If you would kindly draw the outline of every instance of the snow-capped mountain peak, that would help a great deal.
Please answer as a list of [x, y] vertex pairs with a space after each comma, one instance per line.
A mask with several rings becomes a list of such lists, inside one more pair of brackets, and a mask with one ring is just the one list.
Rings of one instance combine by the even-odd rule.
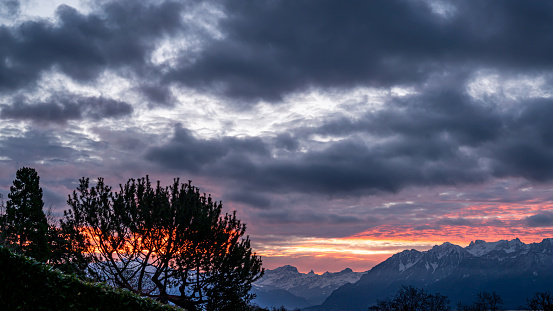
[[316, 275], [312, 269], [309, 273], [300, 273], [297, 268], [289, 265], [287, 265], [271, 270], [267, 270], [262, 278], [254, 283], [253, 286], [258, 288], [269, 286], [288, 290], [295, 287], [302, 286], [310, 288], [316, 288], [333, 287], [336, 285], [340, 286], [346, 283], [353, 283], [357, 281], [363, 273], [359, 272], [353, 272], [351, 269], [347, 268], [339, 272], [334, 273], [326, 272], [321, 275], [317, 274]]
[[273, 270], [276, 273], [288, 273], [295, 274], [299, 273], [296, 267], [289, 265], [285, 265], [280, 267], [279, 267]]
[[[286, 265], [272, 270], [266, 270], [264, 276], [253, 284], [253, 289], [258, 297], [254, 302], [266, 307], [271, 307], [268, 302], [275, 297], [282, 297], [282, 299], [292, 299], [289, 297], [296, 297], [293, 299], [303, 299], [304, 305], [296, 304], [285, 305], [289, 308], [303, 307], [322, 303], [335, 289], [345, 284], [357, 282], [365, 272], [355, 272], [351, 269], [347, 268], [339, 272], [332, 273], [328, 271], [322, 274], [317, 274], [312, 270], [308, 273], [300, 273], [295, 266]], [[276, 308], [281, 305], [275, 305]]]
[[517, 239], [486, 242], [482, 240], [473, 241], [466, 248], [449, 243], [438, 245], [427, 251], [407, 250], [396, 254], [371, 269], [355, 284], [342, 286], [333, 292], [322, 305], [310, 308], [307, 310], [364, 310], [381, 298], [390, 296], [397, 291], [399, 284], [412, 285], [443, 294], [453, 301], [469, 303], [470, 297], [474, 297], [478, 291], [496, 291], [505, 300], [505, 307], [512, 309], [524, 304], [527, 298], [539, 291], [552, 291], [553, 267], [553, 239], [545, 239], [538, 243], [526, 244]]
[[442, 243], [444, 244], [434, 246], [431, 250], [428, 251], [428, 253], [433, 253], [438, 257], [436, 258], [440, 259], [445, 256], [447, 256], [453, 254], [459, 255], [463, 250], [463, 248], [457, 245], [448, 242]]
[[531, 245], [526, 245], [517, 238], [509, 241], [507, 240], [502, 240], [495, 242], [486, 242], [482, 240], [477, 240], [470, 243], [465, 249], [471, 254], [477, 257], [485, 256], [493, 252], [499, 252], [499, 255], [504, 255], [522, 251], [523, 252], [527, 251]]

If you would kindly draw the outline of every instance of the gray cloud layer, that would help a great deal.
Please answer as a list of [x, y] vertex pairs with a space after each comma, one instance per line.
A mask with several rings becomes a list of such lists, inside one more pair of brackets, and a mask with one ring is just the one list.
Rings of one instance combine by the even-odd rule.
[[168, 75], [169, 79], [208, 89], [215, 85], [222, 85], [224, 95], [246, 99], [262, 98], [268, 100], [277, 100], [287, 93], [311, 87], [350, 87], [358, 85], [387, 86], [399, 84], [422, 83], [432, 74], [469, 67], [499, 67], [511, 70], [548, 70], [553, 64], [548, 52], [553, 46], [549, 37], [549, 27], [553, 14], [552, 4], [546, 1], [537, 1], [529, 4], [518, 1], [505, 1], [500, 3], [473, 1], [451, 4], [456, 6], [455, 14], [447, 19], [436, 14], [422, 1], [394, 1], [381, 2], [351, 1], [346, 4], [333, 1], [293, 1], [249, 3], [228, 1], [225, 8], [228, 18], [224, 19], [220, 26], [226, 37], [208, 44], [198, 61], [174, 70]]
[[[553, 110], [551, 96], [495, 96], [479, 99], [467, 93], [467, 85], [482, 71], [496, 73], [503, 78], [542, 77], [544, 89], [553, 81], [552, 39], [553, 5], [550, 1], [490, 1], [436, 2], [449, 7], [445, 14], [428, 4], [433, 1], [264, 1], [258, 2], [212, 1], [201, 3], [182, 1], [99, 1], [88, 14], [65, 5], [57, 7], [55, 19], [32, 19], [11, 25], [0, 25], [0, 118], [27, 125], [17, 133], [5, 132], [0, 141], [0, 156], [36, 164], [42, 160], [76, 163], [89, 155], [59, 138], [74, 129], [41, 133], [35, 124], [67, 124], [73, 121], [96, 121], [98, 140], [90, 145], [101, 150], [101, 164], [115, 169], [126, 161], [120, 155], [132, 149], [133, 165], [160, 168], [178, 175], [182, 172], [209, 177], [224, 186], [234, 185], [226, 194], [230, 200], [258, 207], [262, 214], [284, 223], [298, 223], [314, 215], [292, 217], [291, 211], [276, 211], [279, 195], [293, 193], [328, 196], [365, 195], [400, 191], [412, 187], [478, 184], [497, 178], [521, 178], [534, 182], [550, 182], [553, 178], [553, 128], [549, 125]], [[289, 96], [308, 90], [329, 90], [346, 93], [357, 87], [386, 89], [396, 86], [415, 90], [406, 96], [386, 96], [381, 109], [363, 111], [353, 117], [344, 115], [323, 117], [315, 124], [303, 124], [257, 137], [229, 137], [201, 138], [177, 118], [159, 126], [172, 127], [172, 132], [149, 133], [147, 127], [118, 132], [112, 128], [102, 128], [103, 119], [130, 118], [140, 109], [135, 98], [119, 99], [54, 91], [43, 99], [33, 100], [40, 79], [51, 71], [58, 71], [80, 84], [93, 85], [106, 72], [129, 80], [136, 97], [146, 99], [148, 109], [172, 109], [181, 104], [170, 88], [188, 88], [213, 96], [233, 109], [252, 112], [261, 99], [277, 107]], [[174, 50], [170, 64], [152, 62], [152, 54], [163, 40], [171, 42], [184, 38], [198, 45], [193, 49]], [[222, 10], [222, 17], [202, 29], [195, 20], [182, 17], [204, 5]], [[362, 223], [368, 219], [328, 212], [319, 218], [326, 223]], [[21, 7], [16, 0], [0, 3], [1, 14], [18, 15]], [[537, 214], [527, 219], [529, 227], [550, 223], [549, 214]], [[435, 225], [472, 225], [464, 218], [443, 219]], [[321, 144], [313, 139], [316, 135], [337, 138]]]
[[[268, 100], [277, 100], [287, 93], [311, 87], [351, 87], [357, 85], [389, 86], [398, 84], [423, 83], [430, 75], [441, 72], [479, 66], [528, 71], [550, 70], [553, 63], [549, 54], [553, 44], [549, 39], [549, 27], [553, 14], [552, 4], [547, 1], [534, 1], [530, 4], [512, 0], [499, 3], [475, 1], [456, 2], [454, 12], [447, 18], [433, 12], [424, 1], [393, 0], [384, 2], [353, 1], [346, 4], [329, 1], [293, 1], [249, 3], [221, 2], [226, 16], [217, 25], [223, 34], [223, 39], [203, 38], [204, 44], [200, 54], [192, 63], [188, 54], [180, 55], [179, 66], [165, 71], [148, 62], [148, 56], [160, 38], [194, 30], [181, 19], [181, 13], [189, 11], [193, 6], [184, 2], [165, 1], [157, 4], [132, 1], [107, 2], [87, 16], [68, 6], [60, 6], [57, 10], [58, 21], [32, 20], [13, 27], [1, 26], [0, 36], [3, 46], [0, 57], [5, 60], [0, 66], [1, 87], [5, 90], [17, 89], [35, 81], [39, 73], [56, 65], [73, 79], [84, 80], [94, 79], [103, 70], [129, 69], [151, 80], [175, 81], [210, 91], [216, 86], [225, 95], [245, 99], [262, 98]], [[2, 5], [10, 12], [18, 8], [17, 1]], [[154, 97], [162, 97], [161, 91], [145, 90]]]
[[108, 98], [90, 97], [83, 97], [76, 95], [62, 94], [64, 95], [57, 94], [48, 101], [30, 104], [29, 100], [20, 99], [11, 105], [3, 107], [0, 113], [0, 118], [9, 119], [30, 120], [40, 122], [45, 122], [64, 123], [70, 120], [74, 120], [89, 119], [97, 121], [106, 118], [115, 118], [129, 115], [134, 110], [130, 104]]

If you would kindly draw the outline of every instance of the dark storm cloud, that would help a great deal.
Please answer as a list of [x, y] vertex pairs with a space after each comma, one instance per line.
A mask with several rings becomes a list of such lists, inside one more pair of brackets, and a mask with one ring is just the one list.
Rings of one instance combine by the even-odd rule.
[[[520, 177], [539, 182], [553, 179], [553, 137], [548, 117], [553, 114], [553, 103], [549, 100], [520, 100], [516, 109], [506, 111], [494, 108], [494, 101], [485, 106], [462, 93], [450, 88], [442, 88], [438, 86], [429, 90], [423, 89], [421, 93], [390, 101], [385, 109], [369, 112], [355, 120], [343, 118], [328, 121], [319, 127], [296, 128], [265, 142], [257, 141], [256, 147], [239, 148], [240, 152], [230, 152], [229, 144], [236, 144], [235, 139], [206, 140], [194, 139], [189, 135], [182, 135], [177, 131], [173, 140], [165, 145], [149, 151], [149, 159], [168, 167], [223, 176], [252, 189], [263, 191], [320, 193], [331, 195], [360, 193], [396, 192], [410, 186], [457, 185], [483, 182], [495, 177]], [[298, 151], [301, 143], [309, 143], [310, 137], [315, 134], [343, 137], [348, 137], [339, 141], [325, 143], [323, 149]], [[272, 148], [288, 150], [285, 157], [275, 157], [267, 152], [255, 152]], [[374, 138], [374, 143], [365, 144], [363, 134]]]
[[220, 139], [207, 140], [195, 138], [190, 131], [180, 126], [176, 126], [174, 132], [174, 136], [169, 143], [161, 146], [150, 148], [145, 155], [146, 159], [160, 164], [165, 167], [193, 172], [206, 171], [206, 167], [211, 167], [228, 157], [237, 156], [244, 159], [251, 155], [258, 155], [267, 156], [269, 151], [265, 145], [260, 139], [254, 138], [243, 139], [237, 138], [227, 137]]
[[513, 117], [509, 124], [509, 130], [504, 135], [502, 140], [498, 141], [492, 146], [491, 150], [496, 161], [494, 165], [495, 174], [499, 176], [518, 176], [537, 181], [547, 181], [553, 179], [553, 129], [551, 126], [550, 116], [553, 115], [553, 100], [546, 99], [525, 102], [524, 108], [519, 115]]
[[259, 213], [257, 217], [264, 218], [266, 222], [273, 224], [296, 224], [300, 223], [307, 224], [361, 224], [365, 223], [365, 219], [359, 217], [339, 215], [331, 213], [315, 213], [306, 211], [290, 210], [281, 210], [275, 211], [268, 211]]
[[140, 91], [145, 97], [151, 105], [158, 105], [171, 106], [175, 100], [169, 88], [165, 86], [159, 85], [143, 85], [139, 87]]
[[127, 103], [107, 98], [99, 97], [83, 97], [76, 95], [65, 94], [53, 96], [48, 101], [36, 103], [30, 103], [30, 101], [23, 98], [19, 98], [11, 105], [4, 106], [0, 112], [0, 118], [7, 119], [29, 120], [44, 123], [64, 123], [70, 120], [79, 120], [83, 119], [100, 120], [106, 118], [117, 118], [126, 116], [132, 113], [133, 109], [131, 105]]
[[[225, 138], [218, 140], [204, 140], [195, 138], [185, 129], [177, 128], [173, 139], [164, 145], [150, 149], [146, 155], [147, 159], [169, 168], [227, 177], [237, 182], [247, 184], [249, 189], [257, 189], [275, 191], [321, 192], [330, 194], [345, 193], [353, 193], [357, 191], [397, 191], [408, 185], [424, 185], [451, 184], [484, 181], [487, 175], [475, 168], [477, 160], [451, 150], [446, 157], [429, 158], [423, 153], [401, 153], [396, 150], [401, 143], [392, 142], [388, 145], [371, 148], [353, 138], [331, 144], [326, 149], [319, 151], [296, 152], [291, 156], [284, 158], [273, 158], [268, 151], [269, 146], [257, 139], [247, 139]], [[413, 144], [414, 150], [420, 146]]]
[[[463, 71], [467, 68], [498, 68], [508, 70], [537, 71], [550, 70], [553, 64], [549, 51], [553, 50], [553, 43], [549, 38], [549, 27], [553, 14], [553, 4], [547, 1], [534, 1], [529, 4], [513, 0], [497, 2], [469, 1], [448, 3], [454, 8], [448, 18], [434, 13], [425, 1], [390, 0], [381, 2], [365, 1], [278, 1], [246, 3], [231, 1], [214, 1], [209, 4], [221, 5], [225, 17], [211, 26], [224, 34], [214, 39], [186, 23], [180, 14], [192, 11], [194, 5], [186, 2], [163, 1], [155, 4], [126, 0], [104, 2], [87, 16], [63, 4], [57, 10], [57, 20], [30, 20], [17, 25], [0, 27], [0, 90], [12, 90], [33, 84], [42, 72], [55, 67], [74, 79], [87, 82], [106, 70], [126, 70], [142, 81], [175, 81], [210, 92], [215, 92], [238, 99], [261, 99], [275, 101], [292, 92], [312, 87], [348, 88], [358, 86], [385, 86], [422, 83], [435, 73]], [[182, 52], [175, 68], [152, 64], [149, 58], [161, 39], [177, 38], [188, 31], [193, 32], [194, 40], [202, 42], [200, 52]], [[168, 103], [168, 90], [142, 84], [141, 92], [155, 103]], [[4, 11], [17, 12], [18, 2], [10, 1], [1, 4]]]
[[524, 70], [540, 70], [551, 69], [553, 62], [549, 52], [553, 49], [553, 42], [549, 40], [550, 23], [553, 18], [553, 4], [547, 1], [535, 1], [530, 4], [518, 1], [468, 1], [447, 3], [455, 8], [448, 18], [434, 13], [424, 1], [338, 1], [315, 1], [225, 2], [226, 16], [218, 26], [226, 36], [207, 45], [199, 58], [193, 64], [187, 63], [167, 76], [170, 81], [178, 81], [211, 91], [215, 87], [225, 95], [238, 98], [277, 101], [285, 94], [311, 87], [352, 87], [361, 85], [378, 86], [419, 83], [436, 73], [482, 67]]
[[[194, 5], [186, 2], [163, 1], [156, 4], [126, 0], [104, 2], [87, 16], [64, 4], [57, 9], [57, 21], [33, 20], [0, 28], [0, 89], [12, 90], [34, 83], [41, 72], [55, 68], [77, 80], [89, 81], [105, 70], [126, 70], [143, 81], [181, 82], [186, 85], [240, 99], [261, 99], [275, 101], [292, 92], [312, 87], [348, 88], [358, 86], [385, 86], [422, 83], [434, 74], [471, 68], [499, 68], [507, 70], [539, 71], [551, 69], [553, 62], [549, 55], [553, 45], [549, 37], [549, 27], [553, 14], [553, 5], [547, 1], [534, 1], [530, 4], [513, 1], [492, 2], [468, 1], [449, 3], [455, 8], [448, 18], [434, 13], [424, 1], [391, 0], [382, 2], [364, 1], [278, 1], [245, 3], [232, 1], [214, 1], [209, 4], [221, 5], [225, 17], [209, 27], [217, 28], [224, 36], [214, 39], [184, 21], [180, 13], [192, 11]], [[177, 56], [177, 66], [172, 68], [151, 63], [149, 57], [161, 39], [178, 38], [189, 30], [196, 41], [202, 42], [200, 52], [183, 52]], [[155, 103], [168, 103], [168, 90], [142, 84], [141, 92]], [[9, 12], [16, 10], [18, 2], [12, 1], [2, 4]]]
[[166, 34], [171, 34], [183, 29], [180, 15], [183, 5], [176, 2], [163, 2], [156, 5], [133, 1], [110, 1], [89, 15], [83, 15], [73, 8], [65, 5], [59, 6], [56, 11], [57, 19], [55, 23], [49, 20], [30, 20], [12, 27], [0, 26], [0, 60], [0, 90], [12, 90], [30, 85], [38, 79], [41, 72], [54, 68], [58, 69], [72, 78], [84, 82], [94, 79], [105, 70], [129, 69], [139, 75], [147, 71], [148, 63], [147, 57], [155, 46], [156, 40]]
[[63, 146], [59, 139], [48, 133], [41, 131], [32, 130], [16, 136], [5, 137], [3, 132], [0, 139], [0, 156], [8, 157], [21, 166], [26, 165], [30, 165], [39, 161], [44, 161], [50, 163], [71, 161], [78, 157], [83, 156], [80, 152], [72, 148]]
[[[410, 96], [388, 103], [386, 108], [373, 113], [368, 113], [355, 120], [344, 118], [330, 121], [317, 128], [304, 128], [297, 130], [296, 136], [306, 137], [312, 134], [355, 137], [357, 133], [368, 134], [374, 137], [387, 138], [386, 142], [376, 145], [377, 154], [373, 149], [366, 148], [367, 161], [355, 161], [360, 170], [372, 161], [382, 161], [382, 165], [377, 164], [376, 173], [386, 168], [386, 164], [391, 164], [406, 176], [394, 174], [392, 169], [386, 174], [400, 186], [399, 180], [404, 180], [408, 184], [440, 184], [474, 182], [483, 181], [490, 177], [522, 177], [532, 181], [545, 182], [553, 179], [553, 130], [550, 124], [550, 117], [553, 113], [553, 101], [546, 99], [520, 99], [516, 107], [506, 111], [494, 108], [495, 104], [501, 105], [502, 99], [489, 100], [487, 106], [461, 93], [446, 89], [440, 91], [424, 89], [421, 95]], [[395, 159], [402, 159], [404, 166], [392, 164]], [[489, 166], [480, 166], [481, 160], [489, 161]], [[425, 166], [429, 164], [435, 169], [434, 173]], [[474, 176], [472, 182], [469, 176]]]
[[299, 147], [299, 143], [297, 139], [293, 137], [290, 133], [280, 133], [275, 139], [275, 147], [286, 150], [287, 151], [296, 151]]
[[125, 129], [125, 130], [114, 128], [108, 128], [99, 126], [93, 129], [94, 134], [98, 136], [108, 147], [110, 150], [115, 148], [135, 154], [142, 151], [150, 145], [152, 140], [153, 141], [157, 139], [154, 135], [145, 133], [136, 129]]
[[9, 18], [18, 15], [20, 12], [20, 4], [19, 0], [3, 0], [0, 4], [0, 17], [4, 17]]
[[438, 87], [434, 87], [429, 90], [423, 89], [421, 95], [408, 96], [388, 102], [385, 108], [373, 113], [369, 112], [354, 121], [344, 118], [330, 121], [317, 128], [309, 128], [304, 130], [304, 135], [314, 134], [335, 135], [350, 135], [357, 132], [368, 132], [374, 135], [383, 136], [399, 135], [407, 140], [401, 143], [393, 153], [400, 154], [408, 152], [415, 153], [421, 152], [424, 157], [434, 158], [452, 152], [451, 148], [455, 148], [459, 145], [477, 146], [485, 142], [497, 139], [502, 132], [506, 120], [493, 109], [476, 102], [460, 90], [453, 89], [449, 86], [443, 86], [438, 83]]
[[[365, 215], [352, 215], [348, 214], [344, 211], [334, 212], [324, 208], [323, 200], [311, 199], [310, 207], [296, 204], [277, 207], [275, 206], [270, 209], [258, 210], [251, 210], [249, 217], [251, 217], [250, 223], [263, 223], [271, 234], [277, 234], [325, 237], [344, 237], [359, 233], [383, 223], [381, 219]], [[317, 208], [313, 208], [313, 204], [320, 202], [321, 206]]]
[[[282, 148], [284, 142], [289, 141], [297, 149], [298, 139], [305, 140], [313, 134], [350, 137], [341, 141], [326, 143], [323, 150], [290, 153], [284, 159], [276, 158], [255, 162], [242, 158], [227, 158], [224, 166], [217, 166], [218, 171], [238, 180], [249, 181], [256, 187], [263, 189], [282, 189], [286, 191], [299, 191], [329, 193], [353, 193], [357, 191], [390, 191], [395, 192], [412, 185], [450, 185], [483, 182], [491, 176], [491, 172], [479, 165], [481, 154], [464, 152], [459, 146], [484, 149], [485, 144], [501, 137], [504, 121], [490, 109], [479, 106], [468, 98], [453, 92], [443, 92], [412, 96], [374, 113], [369, 113], [357, 120], [343, 119], [331, 121], [317, 128], [302, 128], [297, 130], [293, 139], [291, 134], [283, 134], [276, 139], [275, 147]], [[358, 133], [383, 138], [382, 142], [367, 145], [357, 137]]]
[[527, 217], [526, 220], [529, 227], [549, 227], [553, 226], [553, 213], [545, 211], [546, 212], [539, 213], [535, 215]]
[[312, 192], [324, 192], [333, 193], [363, 191], [397, 191], [406, 186], [411, 185], [454, 184], [458, 182], [475, 182], [481, 180], [482, 176], [472, 170], [474, 163], [472, 159], [464, 159], [460, 156], [447, 164], [440, 161], [427, 160], [420, 157], [412, 157], [399, 155], [390, 155], [385, 148], [371, 148], [359, 143], [352, 139], [336, 143], [321, 151], [302, 154], [292, 161], [288, 160], [271, 162], [257, 171], [257, 179], [255, 183], [270, 188], [277, 188], [282, 187], [289, 190]]
[[[419, 73], [419, 67], [425, 67], [424, 60], [434, 56], [412, 50], [420, 49], [430, 51], [432, 47], [439, 47], [438, 41], [447, 37], [440, 35], [438, 39], [432, 36], [439, 28], [425, 6], [395, 1], [342, 3], [331, 1], [297, 1], [238, 3], [229, 1], [226, 7], [227, 17], [219, 24], [226, 37], [222, 40], [216, 41], [207, 46], [199, 59], [192, 65], [173, 72], [170, 77], [198, 87], [205, 86], [222, 85], [224, 94], [234, 97], [243, 98], [262, 98], [268, 100], [277, 100], [287, 93], [310, 86], [336, 87], [363, 84], [386, 85], [421, 79], [425, 75]], [[412, 60], [407, 61], [401, 56], [410, 53]], [[411, 47], [409, 51], [401, 51], [407, 46]], [[402, 20], [401, 26], [394, 21]], [[397, 40], [388, 40], [393, 36]]]
[[265, 209], [270, 208], [272, 204], [271, 200], [268, 196], [254, 192], [248, 192], [237, 190], [235, 192], [231, 192], [224, 197], [232, 201], [237, 202], [244, 203], [252, 207], [260, 209]]
[[[277, 102], [287, 94], [308, 89], [348, 89], [358, 86], [412, 86], [416, 94], [386, 100], [381, 110], [363, 112], [353, 118], [320, 118], [320, 126], [289, 129], [273, 137], [251, 138], [224, 137], [209, 139], [198, 138], [184, 126], [176, 128], [170, 141], [156, 145], [121, 134], [121, 148], [136, 151], [142, 158], [168, 169], [198, 173], [231, 181], [250, 190], [335, 194], [396, 192], [410, 186], [452, 185], [483, 182], [495, 177], [523, 177], [533, 181], [553, 180], [553, 131], [548, 117], [553, 114], [552, 101], [519, 100], [516, 109], [504, 111], [495, 107], [494, 98], [483, 104], [465, 93], [467, 82], [481, 69], [495, 70], [503, 75], [547, 73], [553, 69], [553, 40], [549, 39], [553, 5], [547, 1], [520, 2], [508, 0], [499, 2], [481, 1], [446, 2], [454, 8], [445, 16], [435, 13], [425, 1], [271, 1], [247, 3], [233, 1], [209, 2], [221, 6], [224, 17], [210, 26], [223, 33], [221, 37], [198, 32], [194, 38], [202, 42], [197, 52], [183, 52], [174, 59], [176, 65], [155, 65], [150, 58], [160, 40], [181, 39], [192, 26], [181, 17], [192, 5], [184, 2], [163, 1], [152, 4], [142, 1], [103, 1], [88, 15], [67, 6], [58, 7], [55, 21], [38, 19], [0, 28], [0, 90], [23, 93], [22, 88], [32, 86], [47, 70], [58, 70], [75, 80], [90, 82], [107, 70], [132, 80], [132, 88], [152, 105], [164, 105], [170, 110], [175, 99], [169, 86], [192, 86], [196, 91], [227, 96], [218, 100], [228, 105], [250, 103], [257, 98]], [[75, 120], [129, 116], [134, 110], [128, 103], [106, 98], [87, 98], [65, 94], [52, 94], [48, 100], [36, 103], [23, 100], [3, 105], [1, 118], [59, 123]], [[261, 207], [272, 207], [270, 199], [261, 195], [246, 198], [239, 192], [230, 194], [236, 201]], [[336, 142], [313, 142], [313, 135], [343, 138]], [[2, 141], [5, 146], [20, 141], [12, 137]]]

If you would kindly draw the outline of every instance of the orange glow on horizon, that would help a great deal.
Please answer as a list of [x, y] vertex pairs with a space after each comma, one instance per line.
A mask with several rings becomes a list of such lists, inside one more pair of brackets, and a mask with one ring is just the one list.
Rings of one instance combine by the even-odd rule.
[[[452, 227], [444, 229], [445, 233], [429, 232], [422, 233], [410, 231], [392, 232], [380, 228], [379, 230], [367, 231], [359, 235], [344, 238], [322, 239], [310, 238], [293, 240], [280, 246], [256, 244], [255, 248], [258, 255], [262, 256], [265, 267], [271, 269], [297, 261], [302, 263], [298, 268], [301, 272], [306, 273], [313, 268], [317, 274], [327, 271], [339, 271], [347, 267], [351, 268], [355, 271], [366, 271], [395, 254], [404, 250], [415, 249], [419, 251], [426, 251], [447, 241], [465, 248], [473, 240], [483, 240], [490, 242], [519, 238], [523, 243], [540, 243], [544, 238], [553, 237], [553, 229], [543, 230], [530, 230], [519, 228], [479, 228], [481, 230], [462, 230]], [[315, 260], [319, 263], [320, 269], [313, 266]], [[382, 231], [388, 231], [385, 236]], [[329, 269], [328, 266], [335, 267]]]
[[256, 252], [269, 262], [267, 268], [272, 269], [283, 263], [296, 261], [303, 265], [303, 269], [298, 267], [300, 271], [306, 272], [310, 270], [310, 261], [318, 261], [322, 267], [336, 267], [332, 269], [320, 268], [318, 272], [331, 271], [340, 271], [348, 265], [357, 265], [359, 271], [365, 271], [396, 253], [409, 249], [424, 251], [448, 241], [465, 248], [471, 241], [480, 240], [491, 242], [518, 238], [525, 243], [538, 243], [547, 238], [553, 238], [553, 227], [532, 227], [527, 223], [527, 218], [539, 213], [553, 211], [553, 205], [530, 201], [518, 204], [486, 203], [473, 203], [455, 211], [428, 218], [396, 219], [397, 223], [384, 223], [347, 237], [336, 238], [290, 237], [283, 236], [279, 241], [277, 236], [272, 238], [279, 242], [255, 243]]

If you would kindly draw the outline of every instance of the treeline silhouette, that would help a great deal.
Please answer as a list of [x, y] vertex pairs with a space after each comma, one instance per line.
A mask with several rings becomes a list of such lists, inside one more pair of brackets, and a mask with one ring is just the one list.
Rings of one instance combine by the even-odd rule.
[[[401, 286], [399, 290], [391, 297], [377, 301], [376, 305], [369, 307], [367, 311], [445, 311], [452, 310], [449, 298], [438, 293], [432, 294], [421, 288], [417, 288], [412, 286]], [[461, 302], [457, 303], [454, 310], [463, 311], [492, 311], [503, 310], [503, 298], [494, 291], [490, 292], [482, 291], [477, 294], [475, 299], [470, 305], [463, 305]], [[527, 304], [518, 308], [519, 310], [546, 311], [553, 311], [553, 295], [548, 291], [535, 293], [533, 297], [527, 298]]]
[[[450, 299], [447, 297], [438, 293], [433, 294], [428, 292], [423, 289], [412, 286], [400, 286], [399, 290], [393, 295], [385, 299], [378, 300], [376, 304], [368, 308], [368, 311], [448, 311], [452, 310], [463, 311], [492, 311], [503, 310], [503, 298], [494, 291], [490, 292], [483, 291], [476, 294], [476, 297], [471, 304], [465, 305], [459, 302], [453, 309], [450, 305]], [[526, 305], [518, 307], [518, 310], [547, 311], [553, 311], [553, 294], [548, 291], [544, 292], [538, 292], [533, 296], [527, 299]], [[251, 311], [300, 311], [299, 307], [292, 310], [287, 309], [283, 306], [279, 307], [265, 308], [257, 306], [253, 306]]]

